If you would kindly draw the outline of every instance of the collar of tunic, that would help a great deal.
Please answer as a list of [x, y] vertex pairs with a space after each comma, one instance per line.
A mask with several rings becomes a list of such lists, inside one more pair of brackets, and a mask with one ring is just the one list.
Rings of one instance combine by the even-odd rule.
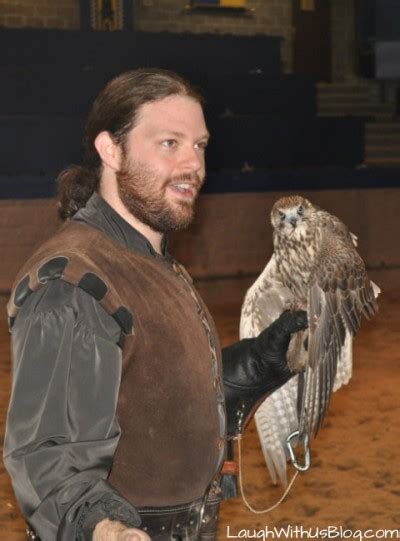
[[[94, 227], [103, 232], [126, 248], [148, 255], [152, 255], [156, 257], [160, 257], [154, 249], [146, 237], [122, 218], [97, 192], [94, 192], [85, 206], [74, 215], [73, 220], [81, 222]], [[164, 235], [161, 243], [162, 257], [169, 259], [170, 257], [167, 249], [168, 245], [167, 236]]]

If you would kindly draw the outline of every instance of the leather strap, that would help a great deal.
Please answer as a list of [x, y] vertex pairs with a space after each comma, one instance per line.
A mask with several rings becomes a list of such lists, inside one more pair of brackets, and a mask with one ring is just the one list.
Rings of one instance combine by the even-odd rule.
[[217, 539], [217, 530], [219, 510], [221, 496], [219, 495], [214, 499], [209, 499], [206, 503], [202, 521], [200, 522], [202, 500], [181, 507], [157, 509], [137, 509], [143, 521], [140, 528], [147, 532], [153, 541], [213, 541]]

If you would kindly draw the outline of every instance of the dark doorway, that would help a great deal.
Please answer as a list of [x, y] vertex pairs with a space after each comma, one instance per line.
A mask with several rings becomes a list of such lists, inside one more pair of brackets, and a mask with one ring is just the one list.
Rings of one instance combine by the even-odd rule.
[[294, 54], [294, 71], [299, 72], [312, 74], [320, 81], [325, 81], [329, 82], [331, 79], [331, 43], [330, 20], [330, 0], [292, 0], [293, 12], [294, 42], [293, 40]]

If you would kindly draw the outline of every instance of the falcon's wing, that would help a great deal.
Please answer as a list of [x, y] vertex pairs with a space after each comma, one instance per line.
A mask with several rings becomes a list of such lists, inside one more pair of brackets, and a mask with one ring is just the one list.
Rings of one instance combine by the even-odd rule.
[[[316, 435], [323, 421], [334, 385], [339, 360], [359, 327], [362, 313], [368, 318], [377, 312], [374, 285], [367, 277], [364, 264], [353, 244], [352, 240], [344, 226], [340, 224], [343, 229], [339, 229], [337, 222], [332, 222], [331, 227], [324, 227], [321, 253], [316, 263], [310, 282], [308, 305], [309, 331], [309, 358], [301, 400], [300, 437]], [[341, 366], [342, 376], [346, 380], [346, 367]]]
[[[297, 375], [269, 396], [258, 409], [255, 415], [255, 419], [266, 463], [273, 483], [277, 484], [278, 479], [283, 485], [287, 487], [287, 463], [289, 459], [286, 441], [288, 436], [299, 429], [299, 419], [297, 407], [298, 403], [299, 376]], [[345, 343], [338, 363], [336, 376], [333, 390], [335, 391], [343, 385], [348, 383], [352, 373], [352, 336], [347, 332]]]
[[279, 317], [282, 312], [294, 298], [290, 290], [283, 285], [277, 272], [275, 257], [273, 254], [270, 260], [258, 278], [246, 293], [241, 312], [240, 329], [240, 338], [248, 338], [255, 337], [275, 320]]
[[[286, 465], [287, 460], [286, 451], [286, 439], [289, 434], [298, 428], [297, 403], [297, 375], [267, 398], [258, 409], [255, 415], [255, 419], [264, 455], [272, 480], [276, 485], [278, 477], [285, 486], [287, 484]], [[246, 294], [242, 309], [240, 325], [240, 338], [256, 337], [263, 330], [271, 324], [288, 306], [294, 298], [289, 289], [283, 286], [276, 269], [275, 255], [273, 255], [262, 273]]]
[[265, 460], [273, 483], [277, 485], [278, 479], [285, 487], [287, 484], [287, 462], [289, 458], [287, 451], [286, 442], [288, 435], [299, 429], [298, 428], [297, 399], [298, 395], [298, 376], [296, 375], [285, 384], [265, 399], [256, 412], [255, 417], [256, 424]]

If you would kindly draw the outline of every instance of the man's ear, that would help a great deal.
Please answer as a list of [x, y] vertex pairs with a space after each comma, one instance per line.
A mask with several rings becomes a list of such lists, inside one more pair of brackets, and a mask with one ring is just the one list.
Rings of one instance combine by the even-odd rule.
[[104, 165], [109, 167], [114, 170], [119, 170], [120, 166], [121, 156], [121, 149], [119, 145], [115, 142], [110, 133], [106, 131], [101, 131], [97, 136], [94, 142], [95, 147]]

